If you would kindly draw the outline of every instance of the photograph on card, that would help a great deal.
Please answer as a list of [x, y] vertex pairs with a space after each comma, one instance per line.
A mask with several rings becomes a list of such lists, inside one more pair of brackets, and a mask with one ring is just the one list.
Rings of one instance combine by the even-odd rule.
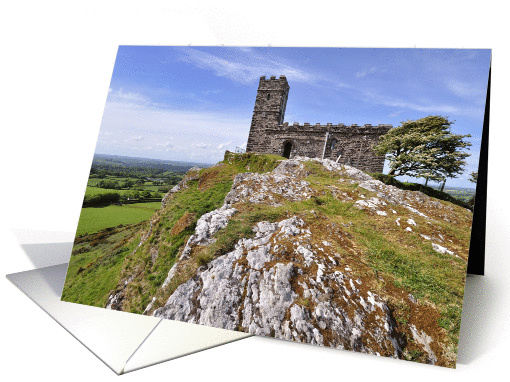
[[62, 296], [65, 301], [293, 341], [448, 367], [456, 366], [464, 289], [471, 234], [491, 53], [490, 49], [439, 49], [143, 46], [119, 46], [107, 97]]

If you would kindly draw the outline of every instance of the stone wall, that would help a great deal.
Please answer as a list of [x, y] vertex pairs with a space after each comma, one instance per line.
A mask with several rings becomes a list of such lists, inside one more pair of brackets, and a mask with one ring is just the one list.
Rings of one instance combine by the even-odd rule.
[[283, 123], [289, 89], [289, 85], [284, 75], [278, 79], [274, 76], [266, 80], [265, 76], [260, 78], [250, 130], [247, 146], [247, 151], [257, 151], [264, 134], [262, 131], [269, 127], [273, 127]]
[[380, 137], [391, 129], [392, 125], [380, 125], [376, 126], [368, 125], [353, 125], [347, 126], [343, 124], [334, 125], [330, 123], [323, 125], [319, 124], [313, 125], [306, 123], [302, 125], [295, 123], [291, 125], [283, 122], [289, 87], [286, 78], [282, 75], [278, 80], [274, 76], [267, 80], [262, 76], [259, 84], [248, 142], [246, 151], [280, 155], [292, 158], [298, 156], [304, 156], [314, 158], [327, 158], [341, 163], [350, 165], [366, 172], [382, 172], [384, 164], [384, 157], [376, 156], [371, 147], [378, 142]]
[[348, 126], [344, 125], [313, 125], [307, 124], [301, 125], [297, 124], [291, 125], [286, 123], [270, 128], [266, 128], [253, 151], [264, 153], [269, 153], [283, 156], [285, 145], [291, 143], [290, 157], [303, 156], [310, 157], [327, 158], [341, 163], [350, 165], [364, 171], [371, 172], [382, 172], [384, 163], [384, 157], [376, 156], [372, 150], [372, 146], [378, 142], [381, 135], [389, 131], [391, 125], [380, 125], [376, 126], [368, 125], [361, 126], [355, 125]]

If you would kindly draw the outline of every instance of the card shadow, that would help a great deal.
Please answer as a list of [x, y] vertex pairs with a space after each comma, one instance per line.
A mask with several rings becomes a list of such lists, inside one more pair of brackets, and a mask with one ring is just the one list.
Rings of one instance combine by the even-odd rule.
[[490, 349], [492, 341], [488, 333], [491, 333], [491, 328], [494, 324], [494, 320], [497, 306], [496, 301], [499, 301], [497, 287], [492, 279], [486, 276], [482, 276], [468, 275], [466, 279], [462, 315], [462, 321], [459, 336], [457, 363], [462, 364], [469, 364], [480, 357]]

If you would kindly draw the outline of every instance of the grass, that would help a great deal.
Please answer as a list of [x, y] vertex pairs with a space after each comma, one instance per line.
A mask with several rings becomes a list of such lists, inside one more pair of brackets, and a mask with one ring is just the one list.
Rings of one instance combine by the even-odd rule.
[[404, 190], [417, 191], [422, 192], [427, 195], [441, 200], [447, 201], [456, 205], [472, 210], [472, 208], [466, 201], [458, 199], [448, 193], [440, 191], [431, 187], [426, 186], [422, 184], [415, 183], [401, 182], [391, 176], [383, 174], [377, 173], [372, 173], [371, 176], [378, 180], [379, 180], [388, 185], [391, 185]]
[[[116, 288], [124, 259], [138, 244], [140, 237], [137, 232], [140, 228], [139, 224], [110, 230], [102, 235], [93, 235], [85, 240], [79, 240], [75, 243], [67, 272], [66, 279], [62, 295], [62, 300], [77, 303], [101, 307], [105, 307], [110, 291]], [[92, 247], [90, 243], [96, 243]]]
[[109, 189], [101, 188], [93, 186], [87, 186], [85, 194], [85, 197], [108, 193], [113, 193], [111, 192], [117, 193], [121, 195], [132, 191], [130, 190], [123, 190]]
[[162, 203], [156, 202], [150, 203], [139, 203], [119, 206], [115, 205], [111, 205], [106, 207], [94, 207], [82, 208], [76, 234], [78, 236], [95, 233], [103, 229], [111, 227], [115, 227], [121, 224], [124, 225], [135, 224], [149, 219], [160, 207]]

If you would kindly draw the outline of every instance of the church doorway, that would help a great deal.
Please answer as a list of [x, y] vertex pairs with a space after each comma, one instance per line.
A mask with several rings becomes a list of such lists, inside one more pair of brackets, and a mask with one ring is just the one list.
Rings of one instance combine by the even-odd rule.
[[290, 156], [292, 148], [292, 142], [287, 142], [284, 144], [283, 157], [284, 157], [288, 159], [290, 158]]

